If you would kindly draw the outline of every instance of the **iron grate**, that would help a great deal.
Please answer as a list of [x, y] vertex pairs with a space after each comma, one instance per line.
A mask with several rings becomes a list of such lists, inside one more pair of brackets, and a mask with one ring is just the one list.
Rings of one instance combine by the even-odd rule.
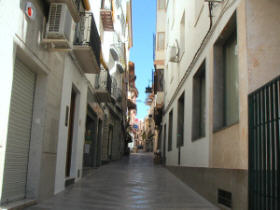
[[218, 203], [228, 207], [231, 208], [232, 206], [232, 193], [221, 189], [218, 189]]

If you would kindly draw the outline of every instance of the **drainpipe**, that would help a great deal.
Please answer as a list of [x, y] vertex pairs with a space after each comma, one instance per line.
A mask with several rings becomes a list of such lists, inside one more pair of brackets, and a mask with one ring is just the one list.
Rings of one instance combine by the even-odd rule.
[[[232, 0], [232, 1], [229, 5], [230, 0], [226, 0], [228, 1], [224, 1], [224, 6], [217, 19], [213, 25], [212, 14], [212, 12], [213, 2], [208, 2], [209, 10], [211, 13], [209, 14], [210, 18], [209, 30], [208, 31], [201, 44], [191, 62], [184, 75], [183, 76], [171, 98], [171, 99], [164, 110], [163, 114], [165, 115], [171, 106], [171, 105], [174, 101], [179, 91], [188, 77], [193, 67], [198, 59], [199, 55], [200, 55], [207, 44], [209, 39], [210, 39], [211, 34], [212, 34], [225, 13], [231, 6], [237, 2], [237, 0]], [[219, 2], [214, 2], [217, 3]]]
[[89, 11], [91, 9], [90, 6], [89, 0], [83, 0], [84, 6], [85, 6], [85, 10]]
[[206, 41], [208, 38], [208, 36], [211, 31], [213, 24], [213, 18], [212, 14], [213, 2], [208, 2], [209, 15], [210, 21], [209, 28], [204, 38], [193, 59], [193, 61], [194, 61], [198, 54], [201, 50], [203, 46], [204, 46]]

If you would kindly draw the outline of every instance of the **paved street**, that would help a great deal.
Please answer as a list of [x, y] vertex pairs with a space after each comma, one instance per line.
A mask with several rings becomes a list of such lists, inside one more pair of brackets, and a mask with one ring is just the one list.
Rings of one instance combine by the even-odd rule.
[[173, 175], [166, 169], [160, 166], [153, 164], [153, 157], [151, 153], [142, 153], [138, 154], [133, 154], [129, 157], [103, 166], [93, 172], [74, 185], [68, 188], [63, 192], [48, 200], [36, 206], [27, 209], [32, 210], [71, 210], [108, 209], [117, 210], [132, 209], [175, 210], [179, 209], [194, 210], [212, 210], [217, 208], [201, 197]]

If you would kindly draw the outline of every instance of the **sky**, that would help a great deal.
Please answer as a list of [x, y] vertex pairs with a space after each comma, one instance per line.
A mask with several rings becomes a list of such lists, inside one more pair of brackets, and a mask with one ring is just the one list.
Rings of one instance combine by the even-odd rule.
[[145, 88], [149, 85], [151, 86], [152, 75], [153, 63], [153, 35], [156, 29], [156, 0], [132, 0], [132, 15], [133, 39], [133, 46], [130, 51], [130, 60], [135, 63], [136, 79], [136, 86], [139, 92], [137, 100], [137, 119], [144, 119], [148, 112], [149, 107], [145, 105], [145, 101], [146, 97]]

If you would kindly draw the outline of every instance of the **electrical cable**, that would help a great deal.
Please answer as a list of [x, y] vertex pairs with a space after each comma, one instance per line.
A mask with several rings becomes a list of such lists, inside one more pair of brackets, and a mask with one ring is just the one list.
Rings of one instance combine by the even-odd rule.
[[212, 35], [216, 28], [222, 17], [229, 8], [235, 3], [236, 3], [236, 0], [232, 0], [232, 2], [229, 6], [228, 4], [230, 1], [231, 0], [227, 0], [218, 17], [217, 20], [213, 26], [213, 15], [212, 17], [213, 2], [208, 2], [209, 14], [210, 20], [209, 27], [208, 31], [202, 41], [200, 46], [196, 52], [188, 68], [176, 89], [171, 99], [166, 108], [163, 112], [163, 116], [168, 111], [175, 99], [179, 91], [188, 77], [197, 61], [199, 57], [203, 51], [208, 42], [211, 37], [210, 36]]

